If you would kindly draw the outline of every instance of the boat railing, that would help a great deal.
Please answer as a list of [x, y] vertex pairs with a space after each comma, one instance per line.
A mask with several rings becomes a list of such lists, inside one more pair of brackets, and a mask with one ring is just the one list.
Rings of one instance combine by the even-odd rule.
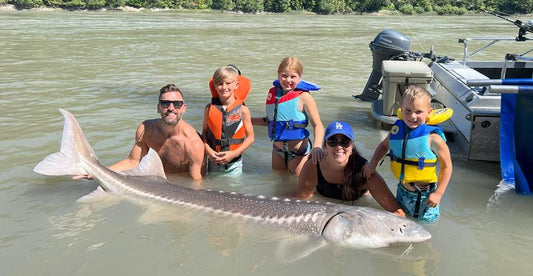
[[[475, 37], [471, 38], [461, 38], [457, 41], [464, 44], [462, 64], [466, 66], [468, 59], [477, 54], [485, 50], [495, 44], [501, 41], [517, 41], [517, 38], [507, 37]], [[509, 63], [510, 62], [518, 60], [523, 61], [533, 61], [533, 58], [529, 57], [525, 57], [525, 55], [533, 51], [533, 48], [532, 48], [521, 54], [511, 54], [509, 53], [505, 55], [505, 58], [501, 73], [501, 78], [504, 79]], [[470, 41], [488, 41], [488, 43], [473, 52], [469, 53], [469, 45]], [[530, 40], [527, 39], [523, 41]]]
[[[474, 37], [472, 38], [461, 38], [457, 41], [460, 43], [463, 43], [464, 47], [463, 52], [463, 65], [466, 65], [467, 60], [471, 57], [481, 52], [495, 44], [501, 41], [516, 41], [516, 39], [515, 38], [507, 37], [497, 37], [493, 38], [487, 37]], [[468, 53], [469, 49], [469, 42], [471, 41], [488, 41], [488, 43], [480, 48], [471, 53]]]
[[522, 92], [533, 92], [533, 78], [523, 78], [519, 79], [475, 79], [467, 80], [467, 86], [479, 86], [488, 87], [490, 92], [493, 93], [503, 94], [514, 93], [514, 94]]

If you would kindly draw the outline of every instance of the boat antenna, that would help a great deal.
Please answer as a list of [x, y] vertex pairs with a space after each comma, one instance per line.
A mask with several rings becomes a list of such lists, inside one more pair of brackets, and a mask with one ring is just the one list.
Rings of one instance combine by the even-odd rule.
[[424, 52], [425, 52], [425, 48], [424, 47], [418, 39], [418, 38], [415, 34], [411, 29], [408, 24], [404, 21], [402, 16], [400, 12], [395, 8], [394, 9], [394, 10], [402, 22], [402, 26], [403, 25], [407, 28], [411, 35], [411, 37], [412, 37], [416, 40], [417, 44], [421, 47]]
[[483, 10], [483, 12], [493, 15], [497, 17], [505, 20], [512, 23], [519, 28], [518, 36], [516, 38], [517, 41], [527, 41], [525, 40], [529, 39], [524, 36], [529, 32], [529, 33], [533, 33], [533, 20], [529, 20], [524, 23], [523, 21], [516, 19], [518, 20], [513, 20], [506, 17], [503, 13], [499, 12], [495, 12], [488, 10]]

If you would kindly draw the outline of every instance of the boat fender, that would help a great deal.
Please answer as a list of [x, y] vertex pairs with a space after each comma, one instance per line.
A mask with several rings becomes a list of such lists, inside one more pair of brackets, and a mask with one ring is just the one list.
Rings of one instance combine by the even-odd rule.
[[[430, 112], [428, 117], [426, 121], [426, 124], [431, 125], [436, 125], [441, 123], [447, 120], [452, 117], [454, 111], [450, 108], [441, 108], [439, 109], [434, 109]], [[400, 120], [402, 118], [401, 113], [401, 109], [400, 107], [397, 111], [397, 116]]]

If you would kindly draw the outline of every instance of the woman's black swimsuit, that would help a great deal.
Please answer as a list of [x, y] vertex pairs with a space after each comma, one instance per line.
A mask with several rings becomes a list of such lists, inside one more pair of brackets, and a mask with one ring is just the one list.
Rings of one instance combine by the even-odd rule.
[[[316, 165], [317, 173], [317, 181], [316, 188], [317, 192], [326, 197], [342, 200], [345, 200], [343, 196], [342, 186], [341, 184], [333, 183], [328, 182], [323, 176], [318, 161]], [[360, 172], [364, 164], [366, 163], [366, 159], [360, 156], [359, 162], [355, 162], [359, 167], [357, 171]]]
[[317, 192], [326, 197], [338, 199], [343, 200], [341, 185], [328, 182], [323, 176], [318, 161], [316, 165], [317, 173], [317, 184], [316, 186]]

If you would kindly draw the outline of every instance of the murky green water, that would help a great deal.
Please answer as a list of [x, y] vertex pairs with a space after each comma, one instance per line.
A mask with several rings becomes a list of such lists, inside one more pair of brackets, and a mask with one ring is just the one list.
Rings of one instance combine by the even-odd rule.
[[[410, 36], [413, 50], [428, 51], [432, 43], [437, 53], [459, 58], [463, 51], [456, 38], [471, 36], [516, 36], [514, 25], [490, 16], [448, 17], [348, 16], [201, 14], [186, 13], [66, 12], [0, 12], [0, 161], [0, 275], [94, 275], [98, 274], [161, 275], [301, 275], [470, 275], [522, 275], [529, 271], [533, 199], [506, 192], [495, 202], [490, 201], [500, 180], [498, 164], [468, 161], [456, 153], [452, 180], [442, 202], [442, 217], [437, 224], [427, 226], [434, 238], [427, 243], [374, 250], [348, 249], [328, 245], [297, 261], [288, 261], [305, 253], [309, 243], [267, 227], [163, 205], [141, 204], [112, 196], [86, 202], [76, 201], [96, 188], [96, 183], [59, 177], [43, 177], [32, 172], [32, 167], [47, 155], [58, 150], [63, 123], [58, 108], [68, 109], [76, 116], [103, 164], [110, 164], [124, 157], [132, 146], [135, 128], [144, 119], [157, 117], [155, 105], [158, 89], [168, 83], [177, 83], [184, 92], [189, 107], [184, 119], [200, 131], [204, 105], [209, 102], [207, 81], [217, 67], [229, 63], [236, 64], [254, 83], [247, 103], [254, 116], [263, 116], [265, 94], [276, 75], [277, 66], [284, 56], [297, 56], [304, 62], [306, 79], [320, 84], [324, 89], [314, 95], [324, 124], [337, 119], [346, 120], [355, 128], [358, 149], [367, 157], [385, 134], [369, 116], [369, 104], [352, 101], [351, 95], [360, 93], [371, 70], [371, 54], [367, 44], [384, 28], [394, 29]], [[244, 174], [238, 178], [210, 177], [203, 181], [206, 188], [282, 197], [294, 188], [297, 179], [270, 170], [270, 145], [264, 128], [255, 128], [256, 142], [244, 155]], [[394, 192], [396, 183], [385, 164], [380, 170]], [[500, 46], [497, 55], [480, 57], [503, 58], [507, 46]], [[188, 185], [188, 179], [177, 177], [172, 182]], [[370, 198], [358, 203], [377, 207]]]

